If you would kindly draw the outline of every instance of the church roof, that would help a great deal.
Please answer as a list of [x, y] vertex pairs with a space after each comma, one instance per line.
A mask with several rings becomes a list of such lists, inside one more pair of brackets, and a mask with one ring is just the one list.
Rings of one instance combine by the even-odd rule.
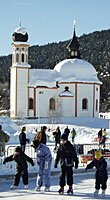
[[34, 87], [39, 86], [56, 87], [56, 82], [77, 82], [90, 83], [94, 83], [103, 84], [99, 80], [97, 76], [97, 73], [94, 67], [88, 62], [84, 60], [80, 59], [66, 59], [57, 64], [53, 70], [47, 69], [30, 69], [29, 80], [29, 84], [27, 85]]
[[58, 73], [54, 70], [46, 69], [30, 69], [29, 80], [29, 84], [27, 85], [32, 86], [43, 86], [52, 87], [56, 87], [56, 82], [59, 81], [59, 77]]
[[55, 66], [54, 70], [58, 72], [60, 77], [61, 77], [61, 80], [60, 81], [64, 82], [68, 81], [69, 82], [89, 82], [93, 83], [95, 82], [101, 84], [101, 82], [99, 80], [97, 76], [97, 73], [93, 65], [92, 65], [88, 62], [84, 60], [76, 58], [77, 59], [66, 59], [62, 61]]

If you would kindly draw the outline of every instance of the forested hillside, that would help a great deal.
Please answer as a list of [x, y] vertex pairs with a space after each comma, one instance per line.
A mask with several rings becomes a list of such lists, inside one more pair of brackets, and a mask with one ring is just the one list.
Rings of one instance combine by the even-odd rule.
[[[82, 35], [82, 36], [78, 38], [80, 45], [80, 50], [82, 59], [86, 60], [92, 64], [93, 64], [96, 69], [97, 70], [99, 79], [104, 83], [101, 87], [100, 111], [110, 111], [110, 28], [109, 30], [99, 31], [94, 32], [87, 35]], [[36, 45], [29, 48], [29, 63], [31, 64], [32, 68], [44, 68], [49, 69], [47, 68], [53, 69], [56, 64], [62, 60], [67, 58], [68, 56], [67, 46], [69, 42], [69, 40], [67, 41], [56, 43], [51, 43], [46, 45], [40, 46]], [[0, 57], [0, 110], [5, 109], [9, 109], [10, 105], [9, 100], [9, 89], [10, 75], [11, 59], [11, 55], [7, 56], [4, 56]]]

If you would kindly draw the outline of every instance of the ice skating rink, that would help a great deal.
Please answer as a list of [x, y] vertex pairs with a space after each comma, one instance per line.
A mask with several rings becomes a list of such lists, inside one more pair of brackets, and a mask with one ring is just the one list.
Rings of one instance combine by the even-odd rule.
[[42, 199], [49, 200], [64, 200], [68, 198], [68, 197], [69, 196], [69, 200], [74, 199], [75, 200], [90, 199], [88, 200], [95, 199], [108, 199], [110, 200], [110, 175], [109, 178], [108, 178], [106, 194], [105, 198], [102, 198], [101, 193], [101, 189], [98, 197], [94, 197], [93, 192], [94, 194], [94, 181], [95, 183], [94, 177], [94, 173], [92, 172], [88, 172], [84, 173], [80, 173], [74, 174], [74, 185], [73, 187], [74, 191], [73, 195], [68, 195], [67, 194], [66, 192], [68, 188], [66, 185], [65, 190], [65, 191], [63, 195], [59, 195], [58, 193], [59, 185], [59, 175], [51, 177], [51, 185], [50, 192], [44, 192], [44, 188], [43, 186], [40, 192], [37, 192], [34, 190], [36, 182], [36, 178], [33, 178], [29, 179], [29, 189], [25, 190], [21, 180], [19, 187], [15, 190], [11, 190], [10, 187], [12, 185], [12, 181], [14, 180], [7, 180], [6, 178], [2, 179], [0, 179], [0, 199], [9, 200], [21, 200], [19, 199], [26, 200], [44, 200]]

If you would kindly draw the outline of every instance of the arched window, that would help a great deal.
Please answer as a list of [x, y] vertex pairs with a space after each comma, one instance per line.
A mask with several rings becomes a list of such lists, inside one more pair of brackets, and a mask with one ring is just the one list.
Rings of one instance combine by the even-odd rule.
[[22, 62], [24, 62], [24, 54], [22, 52]]
[[87, 110], [88, 108], [88, 101], [85, 97], [82, 101], [82, 110]]
[[49, 109], [51, 110], [55, 110], [55, 99], [53, 98], [52, 97], [49, 101]]
[[16, 62], [19, 62], [19, 54], [17, 52], [16, 57]]
[[96, 111], [98, 111], [98, 99], [96, 99]]
[[33, 109], [34, 105], [33, 107], [33, 98], [29, 98], [29, 109]]

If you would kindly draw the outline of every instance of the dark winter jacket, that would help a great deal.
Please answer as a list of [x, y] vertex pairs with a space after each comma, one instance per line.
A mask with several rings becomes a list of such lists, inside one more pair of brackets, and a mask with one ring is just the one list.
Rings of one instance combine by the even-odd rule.
[[69, 128], [65, 128], [64, 133], [68, 134], [66, 135], [69, 136], [70, 130]]
[[55, 161], [55, 165], [56, 167], [60, 160], [61, 166], [66, 165], [64, 166], [73, 167], [74, 165], [74, 161], [75, 163], [75, 168], [79, 167], [78, 166], [78, 160], [75, 149], [72, 144], [68, 141], [64, 144], [61, 144], [59, 148], [58, 147], [57, 155]]
[[10, 157], [6, 157], [4, 160], [3, 164], [7, 163], [5, 162], [15, 161], [16, 163], [16, 169], [20, 170], [24, 170], [27, 169], [28, 165], [27, 166], [27, 162], [31, 163], [32, 166], [34, 166], [34, 162], [33, 162], [32, 158], [31, 158], [28, 156], [23, 152], [14, 152], [14, 154], [9, 156]]
[[46, 139], [47, 141], [46, 136], [46, 134], [44, 130], [42, 130], [41, 133], [41, 138], [40, 143], [42, 143], [46, 145]]
[[102, 129], [100, 129], [98, 133], [98, 138], [101, 137], [102, 137]]
[[21, 132], [19, 135], [19, 140], [21, 145], [26, 145], [26, 142], [29, 142], [29, 139], [26, 138], [26, 136], [25, 132]]
[[92, 162], [91, 163], [87, 165], [86, 170], [89, 169], [94, 168], [92, 167], [96, 167], [97, 171], [96, 169], [96, 177], [100, 176], [103, 177], [104, 180], [106, 181], [108, 177], [107, 170], [107, 163], [105, 159], [106, 158], [101, 157], [100, 160], [98, 160], [94, 158]]
[[55, 130], [57, 131], [53, 132], [53, 136], [54, 136], [56, 142], [59, 143], [60, 143], [61, 133], [61, 131], [59, 130]]

